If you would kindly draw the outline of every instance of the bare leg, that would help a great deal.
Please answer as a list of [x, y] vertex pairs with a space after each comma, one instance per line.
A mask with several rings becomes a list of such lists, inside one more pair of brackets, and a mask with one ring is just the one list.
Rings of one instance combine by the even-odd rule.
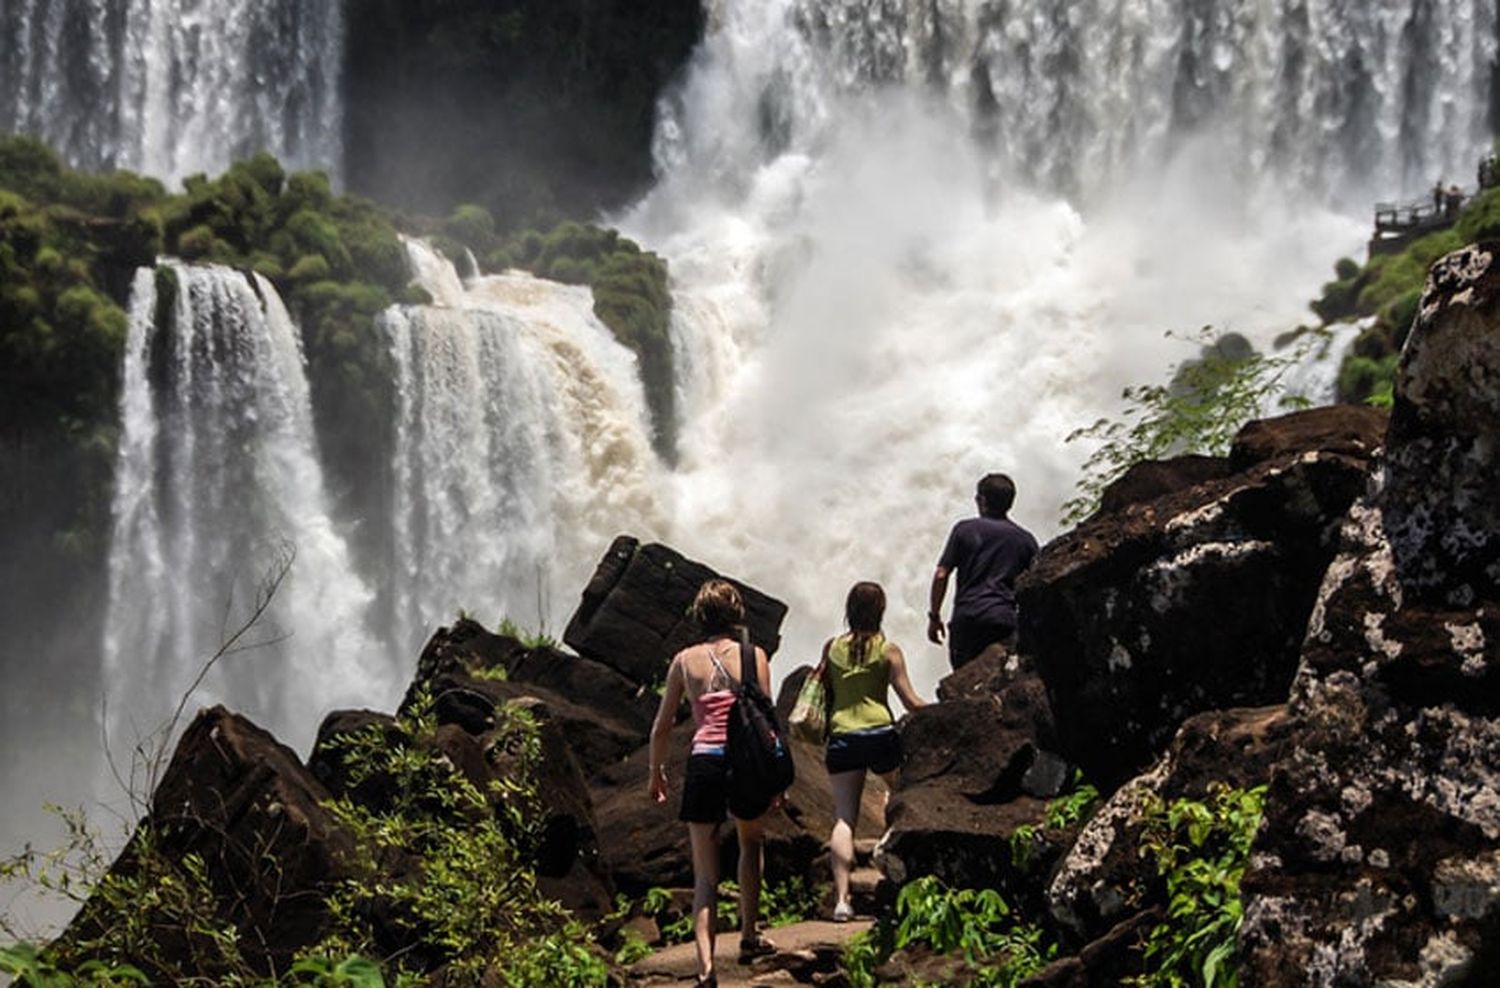
[[736, 821], [739, 843], [738, 881], [739, 885], [741, 929], [742, 940], [753, 941], [757, 935], [763, 864], [763, 839], [764, 818], [749, 821]]
[[706, 978], [714, 972], [714, 950], [716, 911], [716, 893], [718, 881], [718, 824], [698, 823], [688, 822], [694, 879], [693, 916], [694, 933], [700, 977]]
[[854, 833], [858, 823], [861, 799], [867, 775], [863, 768], [851, 771], [829, 774], [834, 802], [835, 820], [829, 840], [829, 846], [835, 892], [835, 907], [849, 902], [849, 884], [854, 858]]
[[884, 785], [884, 791], [881, 796], [880, 809], [880, 829], [883, 834], [888, 827], [886, 813], [891, 793], [895, 788], [899, 774], [899, 769], [879, 775]]

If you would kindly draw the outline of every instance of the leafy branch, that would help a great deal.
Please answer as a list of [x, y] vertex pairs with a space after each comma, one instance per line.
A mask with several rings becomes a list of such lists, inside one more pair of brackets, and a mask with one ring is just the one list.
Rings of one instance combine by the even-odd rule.
[[[1296, 348], [1273, 357], [1258, 353], [1238, 334], [1216, 336], [1211, 326], [1205, 326], [1189, 341], [1200, 345], [1199, 357], [1179, 363], [1168, 383], [1127, 386], [1122, 393], [1126, 406], [1119, 419], [1102, 418], [1067, 435], [1065, 442], [1090, 440], [1099, 444], [1085, 462], [1075, 495], [1062, 506], [1064, 524], [1077, 524], [1098, 509], [1104, 490], [1136, 463], [1192, 453], [1225, 455], [1235, 435], [1246, 423], [1261, 414], [1280, 387], [1285, 374], [1304, 358], [1304, 349]], [[1306, 407], [1306, 399], [1285, 395], [1280, 402], [1288, 408]]]

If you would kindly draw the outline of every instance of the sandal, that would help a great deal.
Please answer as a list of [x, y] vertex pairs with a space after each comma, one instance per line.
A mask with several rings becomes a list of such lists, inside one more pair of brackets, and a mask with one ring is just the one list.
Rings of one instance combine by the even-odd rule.
[[741, 938], [738, 962], [742, 965], [750, 963], [756, 959], [774, 954], [778, 949], [773, 941], [763, 935], [757, 934], [749, 938]]
[[712, 973], [705, 976], [700, 976], [694, 981], [695, 988], [717, 988], [717, 980], [716, 973]]

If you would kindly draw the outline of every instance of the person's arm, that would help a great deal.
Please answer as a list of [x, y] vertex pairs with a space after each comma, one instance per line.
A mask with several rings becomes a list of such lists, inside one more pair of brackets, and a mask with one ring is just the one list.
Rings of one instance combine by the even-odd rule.
[[941, 609], [946, 593], [950, 572], [949, 568], [941, 564], [936, 567], [931, 586], [928, 619], [928, 640], [935, 644], [943, 644], [945, 627], [941, 617]]
[[896, 644], [888, 643], [885, 652], [890, 668], [890, 682], [908, 711], [914, 710], [928, 704], [916, 692], [910, 680], [903, 652]]
[[756, 671], [758, 683], [763, 693], [767, 696], [771, 696], [771, 684], [769, 668], [769, 658], [763, 649], [759, 646], [754, 646], [756, 658]]
[[672, 728], [685, 692], [685, 675], [682, 668], [681, 652], [673, 660], [669, 668], [664, 690], [650, 734], [648, 790], [651, 798], [658, 803], [663, 803], [667, 800], [666, 757]]

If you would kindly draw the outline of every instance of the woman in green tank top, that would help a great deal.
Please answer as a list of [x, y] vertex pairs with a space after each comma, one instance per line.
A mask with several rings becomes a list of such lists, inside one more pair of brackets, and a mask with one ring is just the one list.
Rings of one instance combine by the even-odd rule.
[[836, 898], [833, 919], [847, 922], [854, 914], [849, 898], [849, 878], [853, 863], [853, 842], [867, 770], [881, 775], [889, 790], [901, 761], [900, 738], [886, 697], [893, 686], [908, 711], [926, 704], [912, 688], [902, 650], [880, 633], [886, 598], [879, 584], [861, 581], [852, 587], [846, 600], [846, 622], [850, 631], [825, 643], [823, 668], [830, 698], [829, 737], [826, 759], [835, 805], [835, 821], [829, 841]]

